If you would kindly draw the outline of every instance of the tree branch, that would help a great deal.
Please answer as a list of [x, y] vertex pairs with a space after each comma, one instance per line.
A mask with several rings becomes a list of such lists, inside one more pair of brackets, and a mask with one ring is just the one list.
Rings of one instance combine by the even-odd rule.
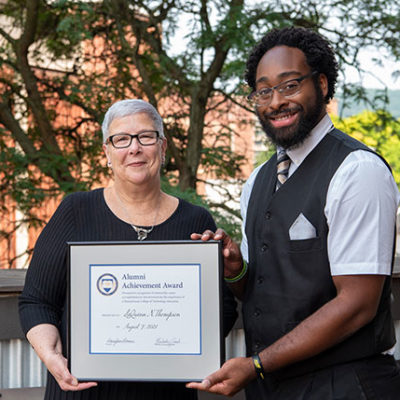
[[49, 121], [44, 107], [43, 102], [37, 87], [37, 80], [30, 67], [28, 59], [28, 53], [29, 47], [34, 41], [36, 31], [39, 7], [40, 0], [29, 0], [27, 3], [27, 11], [24, 29], [22, 34], [15, 44], [15, 51], [17, 58], [18, 64], [28, 95], [28, 102], [36, 122], [42, 133], [43, 143], [44, 147], [55, 154], [62, 155], [61, 151], [56, 140], [53, 130]]

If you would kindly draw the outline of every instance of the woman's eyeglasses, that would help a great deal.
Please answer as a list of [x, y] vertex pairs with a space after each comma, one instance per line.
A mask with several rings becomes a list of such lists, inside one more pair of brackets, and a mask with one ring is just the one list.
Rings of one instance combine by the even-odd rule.
[[130, 146], [134, 138], [138, 139], [139, 144], [143, 146], [150, 146], [155, 144], [159, 138], [159, 131], [143, 131], [134, 135], [126, 133], [120, 133], [112, 135], [107, 138], [106, 142], [110, 142], [114, 148], [126, 148]]

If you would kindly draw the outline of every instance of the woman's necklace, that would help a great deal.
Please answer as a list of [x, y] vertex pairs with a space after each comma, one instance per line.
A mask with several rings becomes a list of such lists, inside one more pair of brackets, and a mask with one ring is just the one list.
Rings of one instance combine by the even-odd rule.
[[[151, 227], [146, 229], [146, 228], [139, 226], [137, 226], [129, 222], [129, 223], [136, 233], [139, 241], [142, 241], [146, 239], [148, 234], [153, 230], [157, 219], [160, 207], [161, 200], [161, 196], [160, 194], [158, 201], [155, 217], [153, 223]], [[116, 197], [122, 208], [128, 221], [130, 221], [130, 217], [125, 205], [119, 196], [116, 189], [114, 189], [114, 194], [115, 192]]]

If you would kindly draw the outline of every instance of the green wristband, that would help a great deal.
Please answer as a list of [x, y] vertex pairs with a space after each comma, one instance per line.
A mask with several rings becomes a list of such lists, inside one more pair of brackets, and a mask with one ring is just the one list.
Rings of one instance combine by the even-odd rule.
[[236, 277], [230, 278], [224, 278], [224, 280], [228, 283], [235, 283], [242, 279], [245, 275], [247, 272], [248, 267], [247, 263], [243, 260], [243, 266], [241, 271]]
[[252, 356], [253, 363], [258, 377], [259, 378], [263, 380], [265, 379], [265, 374], [260, 358], [258, 354]]

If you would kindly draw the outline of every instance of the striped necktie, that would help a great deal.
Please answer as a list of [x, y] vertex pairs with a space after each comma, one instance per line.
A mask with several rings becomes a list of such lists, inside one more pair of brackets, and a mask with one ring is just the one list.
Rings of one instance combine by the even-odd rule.
[[277, 190], [284, 184], [288, 177], [288, 174], [291, 161], [289, 157], [284, 149], [282, 149], [278, 151], [277, 158], [277, 179], [276, 190]]

